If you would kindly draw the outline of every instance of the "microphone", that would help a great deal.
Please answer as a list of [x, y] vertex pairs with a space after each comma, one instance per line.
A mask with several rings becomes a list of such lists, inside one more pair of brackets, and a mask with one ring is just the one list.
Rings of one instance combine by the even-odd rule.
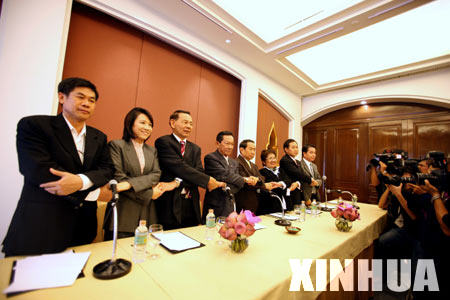
[[118, 200], [119, 196], [117, 192], [117, 184], [118, 184], [117, 180], [113, 179], [109, 181], [109, 185], [111, 189], [113, 195], [112, 199], [114, 202]]
[[226, 187], [222, 187], [222, 189], [226, 194], [229, 199], [230, 199], [233, 205], [234, 211], [236, 211], [236, 203], [234, 197], [234, 196], [231, 192], [231, 188], [228, 186], [224, 186]]

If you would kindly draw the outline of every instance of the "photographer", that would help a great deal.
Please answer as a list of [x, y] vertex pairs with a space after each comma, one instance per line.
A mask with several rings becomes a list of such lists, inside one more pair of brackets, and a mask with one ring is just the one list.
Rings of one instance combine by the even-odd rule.
[[448, 299], [449, 295], [449, 286], [447, 280], [447, 275], [450, 265], [450, 261], [448, 257], [448, 252], [450, 248], [450, 222], [448, 212], [450, 208], [450, 201], [448, 201], [448, 167], [443, 156], [442, 152], [440, 156], [435, 156], [436, 152], [426, 155], [431, 158], [428, 161], [429, 169], [427, 174], [422, 173], [418, 174], [418, 180], [417, 184], [408, 184], [413, 188], [413, 192], [419, 197], [420, 201], [418, 202], [423, 213], [420, 216], [420, 231], [419, 236], [422, 252], [419, 258], [429, 259], [433, 259], [437, 274], [440, 292], [438, 293], [427, 293], [426, 296], [422, 293], [415, 294], [415, 299], [430, 299], [431, 295], [441, 299]]
[[[401, 183], [401, 179], [397, 176], [393, 176], [385, 172], [381, 179], [386, 188], [379, 200], [378, 204], [380, 208], [388, 210], [388, 217], [390, 222], [389, 227], [390, 229], [380, 236], [377, 247], [378, 256], [382, 258], [411, 258], [412, 254], [412, 250], [417, 241], [417, 218], [416, 214], [408, 205], [409, 202], [414, 202], [413, 197], [412, 190], [407, 183]], [[413, 171], [406, 169], [401, 176], [411, 178]]]

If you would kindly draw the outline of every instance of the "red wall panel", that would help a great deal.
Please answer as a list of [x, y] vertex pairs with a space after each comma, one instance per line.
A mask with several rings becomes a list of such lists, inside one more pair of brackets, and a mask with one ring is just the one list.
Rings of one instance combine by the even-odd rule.
[[273, 123], [275, 124], [275, 131], [277, 136], [278, 160], [284, 155], [283, 145], [284, 141], [288, 139], [289, 133], [289, 120], [287, 119], [274, 107], [261, 95], [259, 95], [258, 100], [258, 125], [256, 145], [256, 157], [255, 161], [258, 167], [262, 168], [262, 163], [260, 157], [262, 149], [266, 149], [271, 128]]
[[94, 116], [88, 121], [89, 125], [96, 127], [106, 133], [111, 140], [122, 137], [123, 119], [127, 111], [135, 105], [143, 34], [133, 28], [105, 15], [75, 3], [74, 4], [70, 26], [63, 74], [63, 78], [76, 76], [87, 78], [97, 86], [100, 96]]
[[190, 111], [194, 122], [194, 128], [190, 140], [195, 141], [198, 100], [200, 82], [201, 62], [193, 57], [178, 50], [152, 37], [146, 36], [144, 40], [138, 87], [136, 106], [140, 106], [149, 110], [154, 117], [155, 125], [152, 136], [148, 142], [153, 145], [155, 139], [160, 136], [171, 132], [168, 122], [170, 114], [177, 109], [181, 109]]

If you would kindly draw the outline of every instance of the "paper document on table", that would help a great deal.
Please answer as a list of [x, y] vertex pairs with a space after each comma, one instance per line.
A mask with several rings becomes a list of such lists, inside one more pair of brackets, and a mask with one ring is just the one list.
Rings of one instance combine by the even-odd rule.
[[[287, 215], [286, 213], [285, 218], [287, 220], [295, 220], [299, 219], [299, 216], [293, 215]], [[282, 218], [282, 213], [273, 213], [269, 215], [279, 218]]]
[[47, 288], [66, 286], [69, 286], [73, 284], [77, 278], [85, 264], [91, 252], [72, 253], [74, 252], [63, 252], [65, 253], [50, 254], [28, 257], [23, 259], [17, 260], [16, 265], [13, 270], [14, 274], [14, 278], [12, 282], [2, 293], [12, 293]]
[[167, 248], [168, 249], [174, 251], [181, 251], [198, 247], [202, 244], [197, 241], [180, 232], [176, 231], [178, 232], [166, 233], [156, 233], [152, 235], [154, 236], [160, 240], [161, 244]]
[[325, 203], [323, 203], [319, 204], [319, 207], [326, 207], [333, 209], [335, 209], [337, 205], [333, 204], [330, 204], [330, 202], [328, 202], [327, 206], [325, 206]]
[[254, 224], [254, 229], [257, 230], [266, 228], [267, 227], [259, 223], [255, 223], [257, 224]]

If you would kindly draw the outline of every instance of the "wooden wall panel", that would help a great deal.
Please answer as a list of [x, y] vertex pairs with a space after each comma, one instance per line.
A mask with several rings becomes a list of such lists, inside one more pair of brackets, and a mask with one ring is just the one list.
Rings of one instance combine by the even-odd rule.
[[197, 130], [195, 139], [197, 143], [203, 145], [202, 150], [203, 155], [216, 150], [215, 138], [219, 131], [228, 130], [234, 133], [235, 140], [234, 157], [236, 154], [238, 143], [238, 133], [240, 100], [240, 81], [232, 76], [207, 64], [202, 64], [200, 88], [199, 92]]
[[149, 144], [153, 144], [155, 139], [171, 132], [168, 122], [169, 116], [175, 109], [183, 109], [191, 112], [195, 124], [190, 139], [203, 148], [202, 154], [215, 150], [214, 142], [217, 132], [223, 129], [229, 129], [237, 135], [239, 122], [240, 80], [213, 66], [199, 59], [100, 12], [74, 1], [69, 32], [63, 77], [79, 76], [87, 78], [97, 85], [100, 95], [95, 114], [88, 123], [106, 133], [109, 140], [122, 137], [123, 120], [127, 112], [135, 106], [142, 106], [152, 113], [155, 125]]
[[277, 142], [278, 156], [279, 160], [284, 154], [283, 145], [284, 141], [288, 139], [289, 135], [289, 120], [285, 117], [266, 99], [261, 95], [259, 95], [258, 100], [258, 129], [257, 133], [256, 146], [256, 157], [255, 161], [258, 166], [262, 169], [262, 163], [260, 157], [261, 151], [266, 148], [272, 124], [274, 124], [277, 137]]
[[162, 135], [169, 134], [171, 130], [168, 123], [170, 114], [177, 109], [181, 109], [190, 111], [194, 123], [194, 127], [191, 136], [191, 140], [195, 141], [197, 128], [198, 102], [200, 82], [201, 62], [191, 56], [176, 49], [169, 45], [147, 35], [144, 40], [138, 85], [136, 105], [146, 108], [152, 113], [155, 123], [152, 136], [147, 143], [154, 144], [154, 140]]
[[96, 85], [100, 95], [94, 115], [87, 123], [101, 130], [107, 134], [109, 139], [121, 138], [123, 127], [123, 117], [128, 110], [135, 105], [137, 84], [142, 44], [143, 33], [123, 23], [103, 14], [74, 2], [70, 25], [63, 74], [63, 78], [72, 77], [83, 77], [88, 79]]
[[359, 128], [337, 128], [335, 131], [335, 155], [334, 176], [336, 184], [353, 184], [357, 181], [359, 173], [358, 157], [359, 145]]
[[[405, 103], [382, 103], [366, 106], [360, 106], [350, 107], [327, 114], [305, 126], [303, 130], [305, 143], [322, 140], [316, 132], [327, 132], [324, 155], [325, 159], [323, 163], [328, 180], [328, 187], [349, 190], [358, 194], [360, 201], [365, 202], [376, 203], [377, 199], [374, 189], [369, 187], [369, 181], [365, 168], [374, 153], [379, 153], [386, 149], [402, 149], [408, 153], [410, 158], [422, 157], [430, 150], [442, 151], [446, 153], [450, 153], [450, 110], [438, 107], [421, 104]], [[322, 154], [318, 153], [318, 158]]]
[[424, 157], [428, 151], [436, 150], [445, 152], [446, 153], [450, 153], [450, 117], [446, 118], [437, 118], [434, 120], [426, 119], [422, 119], [410, 120], [410, 125], [414, 134], [413, 135], [413, 143], [412, 154], [416, 157]]
[[380, 153], [386, 149], [403, 149], [402, 140], [402, 121], [389, 121], [387, 122], [375, 122], [369, 124], [369, 155], [376, 153]]

